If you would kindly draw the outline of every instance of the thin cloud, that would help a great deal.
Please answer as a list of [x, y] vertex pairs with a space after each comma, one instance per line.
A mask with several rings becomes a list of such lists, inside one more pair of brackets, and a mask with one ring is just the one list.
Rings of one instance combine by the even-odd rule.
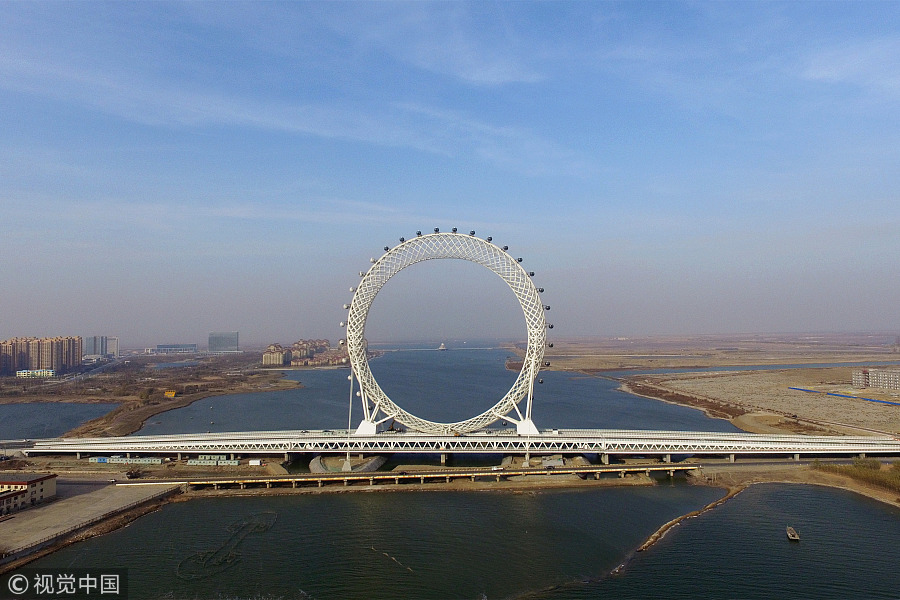
[[215, 90], [189, 90], [147, 77], [118, 78], [74, 65], [50, 65], [27, 60], [0, 57], [0, 87], [82, 105], [138, 124], [163, 127], [233, 126], [360, 142], [387, 147], [404, 147], [443, 156], [466, 156], [472, 153], [491, 163], [514, 172], [533, 174], [571, 172], [578, 160], [574, 153], [550, 141], [516, 128], [496, 126], [453, 112], [405, 103], [367, 107], [337, 104], [287, 104], [258, 99], [245, 99]]
[[896, 98], [900, 90], [900, 38], [881, 38], [841, 46], [818, 52], [808, 59], [808, 63], [802, 74], [806, 79], [835, 84], [848, 84], [874, 91], [885, 92]]
[[528, 175], [545, 175], [549, 174], [584, 175], [590, 171], [581, 158], [573, 151], [549, 139], [542, 137], [522, 128], [513, 126], [499, 126], [480, 121], [458, 111], [444, 110], [413, 104], [401, 104], [401, 108], [430, 122], [428, 129], [447, 143], [448, 147], [464, 147], [469, 148], [487, 161], [512, 171]]
[[455, 78], [469, 84], [495, 86], [516, 83], [535, 83], [543, 80], [544, 76], [524, 61], [531, 51], [530, 40], [519, 39], [504, 23], [504, 4], [493, 4], [487, 9], [476, 4], [452, 3], [369, 3], [356, 5], [350, 15], [341, 6], [331, 15], [330, 24], [337, 31], [358, 44], [382, 51], [401, 61], [426, 71]]

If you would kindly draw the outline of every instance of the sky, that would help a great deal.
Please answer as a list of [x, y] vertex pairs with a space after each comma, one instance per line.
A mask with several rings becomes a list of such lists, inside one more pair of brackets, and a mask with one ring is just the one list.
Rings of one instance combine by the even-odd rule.
[[[337, 339], [360, 272], [402, 237], [452, 226], [509, 247], [542, 288], [557, 337], [803, 332], [898, 331], [900, 205], [900, 2], [251, 2], [0, 2], [0, 336], [111, 335], [126, 349], [173, 342], [205, 345], [209, 331], [240, 331], [241, 346], [315, 338]], [[408, 267], [381, 289], [366, 323], [366, 336], [372, 341], [524, 337], [524, 320], [512, 293], [495, 274], [470, 262], [439, 260]]]

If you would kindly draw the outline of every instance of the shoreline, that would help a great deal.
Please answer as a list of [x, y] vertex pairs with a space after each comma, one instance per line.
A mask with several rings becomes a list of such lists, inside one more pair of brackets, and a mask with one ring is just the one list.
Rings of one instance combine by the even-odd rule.
[[667, 533], [674, 527], [680, 525], [681, 522], [701, 515], [716, 508], [725, 503], [739, 494], [749, 486], [743, 485], [733, 488], [728, 488], [724, 497], [709, 503], [698, 510], [687, 513], [669, 521], [661, 526], [652, 534], [634, 552], [642, 552], [647, 550], [664, 538]]
[[[643, 475], [633, 475], [623, 479], [591, 480], [566, 479], [558, 481], [551, 481], [552, 476], [539, 476], [534, 480], [520, 479], [501, 482], [438, 482], [397, 486], [331, 486], [320, 488], [262, 488], [207, 490], [183, 490], [125, 510], [102, 522], [86, 526], [35, 552], [0, 566], [0, 574], [12, 571], [70, 545], [120, 529], [141, 517], [161, 509], [167, 504], [202, 499], [212, 499], [232, 497], [262, 497], [324, 495], [356, 493], [412, 493], [433, 492], [524, 494], [537, 494], [551, 490], [585, 491], [614, 487], [650, 486], [657, 485], [657, 480]], [[613, 576], [622, 572], [637, 553], [648, 551], [683, 521], [700, 516], [724, 504], [752, 485], [771, 484], [813, 485], [842, 490], [900, 508], [900, 498], [896, 493], [863, 484], [847, 476], [815, 470], [807, 465], [762, 467], [754, 466], [743, 468], [738, 464], [705, 466], [700, 475], [688, 476], [688, 484], [718, 488], [725, 491], [725, 495], [696, 510], [677, 517], [663, 524], [642, 543], [630, 552], [607, 576]]]
[[[607, 575], [614, 576], [624, 571], [637, 553], [649, 550], [660, 541], [673, 529], [686, 520], [698, 517], [723, 505], [753, 485], [779, 484], [792, 485], [809, 485], [847, 491], [900, 509], [900, 497], [895, 493], [885, 489], [866, 485], [845, 475], [814, 470], [809, 466], [804, 466], [792, 472], [795, 477], [784, 477], [762, 476], [758, 473], [764, 469], [753, 470], [749, 468], [743, 477], [738, 477], [739, 472], [725, 470], [725, 474], [733, 477], [734, 483], [723, 482], [719, 484], [717, 479], [696, 480], [691, 484], [722, 488], [726, 491], [725, 495], [699, 509], [677, 517], [662, 525]], [[716, 476], [721, 472], [715, 467], [709, 470]]]
[[703, 373], [693, 372], [636, 375], [619, 378], [620, 390], [653, 399], [703, 410], [709, 418], [727, 418], [735, 427], [750, 433], [780, 433], [807, 435], [895, 436], [900, 433], [900, 411], [894, 403], [898, 394], [889, 391], [867, 390], [866, 395], [876, 399], [858, 397], [851, 387], [851, 367], [816, 366], [812, 368], [729, 371]]
[[[731, 421], [748, 413], [740, 408], [723, 403], [719, 403], [710, 400], [706, 401], [695, 397], [673, 392], [641, 382], [622, 380], [617, 389], [626, 393], [645, 398], [675, 405], [683, 406], [701, 411], [709, 418]], [[648, 391], [638, 391], [645, 387]], [[721, 407], [717, 407], [718, 403]]]
[[130, 403], [123, 403], [105, 415], [86, 422], [66, 432], [58, 437], [117, 437], [130, 435], [140, 430], [151, 418], [169, 411], [186, 407], [201, 400], [244, 393], [262, 393], [302, 388], [302, 383], [282, 377], [269, 384], [267, 388], [247, 390], [234, 389], [205, 392], [177, 397], [173, 401], [162, 404], [157, 404], [133, 407]]
[[614, 487], [641, 487], [655, 485], [655, 480], [640, 473], [621, 479], [581, 480], [577, 478], [558, 481], [551, 481], [540, 475], [531, 476], [533, 480], [522, 479], [506, 480], [499, 483], [487, 481], [474, 482], [458, 481], [449, 482], [411, 483], [398, 486], [393, 485], [373, 486], [366, 485], [346, 486], [335, 485], [319, 488], [261, 488], [206, 490], [186, 490], [176, 491], [166, 496], [153, 499], [115, 514], [103, 521], [85, 526], [65, 535], [58, 540], [29, 554], [0, 565], [0, 575], [15, 570], [68, 546], [121, 529], [143, 516], [158, 511], [168, 504], [204, 499], [239, 497], [249, 498], [295, 496], [324, 496], [338, 494], [381, 493], [415, 493], [432, 492], [527, 494], [537, 494], [547, 490], [585, 490]]
[[622, 380], [618, 389], [623, 392], [646, 398], [702, 411], [709, 418], [727, 420], [735, 427], [747, 433], [760, 434], [817, 435], [891, 435], [885, 432], [850, 424], [823, 421], [796, 414], [781, 413], [765, 410], [750, 410], [746, 407], [731, 403], [726, 400], [707, 398], [671, 389], [644, 381]]

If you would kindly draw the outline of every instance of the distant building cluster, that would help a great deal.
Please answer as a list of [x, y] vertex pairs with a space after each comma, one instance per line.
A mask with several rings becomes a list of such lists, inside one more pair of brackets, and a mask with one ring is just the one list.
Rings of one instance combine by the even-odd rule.
[[[209, 332], [207, 351], [208, 354], [216, 354], [239, 353], [239, 332]], [[199, 354], [200, 350], [197, 344], [159, 344], [154, 348], [146, 348], [144, 353], [152, 355], [183, 354]]]
[[209, 333], [208, 342], [208, 352], [211, 354], [240, 353], [238, 339], [240, 333], [236, 332], [213, 332]]
[[875, 388], [889, 390], [900, 390], [900, 369], [881, 369], [867, 368], [852, 371], [852, 385], [856, 388]]
[[90, 356], [116, 358], [119, 356], [119, 342], [118, 337], [102, 336], [85, 336], [83, 339], [83, 354], [85, 357]]
[[262, 355], [262, 365], [267, 366], [336, 366], [348, 363], [347, 352], [342, 348], [332, 348], [328, 340], [320, 339], [318, 340], [300, 340], [294, 343], [290, 348], [286, 348], [279, 344], [270, 344]]
[[37, 338], [15, 338], [8, 340], [0, 341], [0, 375], [10, 376], [20, 371], [29, 371], [52, 370], [56, 374], [65, 372], [82, 365], [83, 349], [83, 341], [80, 336], [72, 337]]
[[146, 354], [198, 354], [198, 348], [197, 344], [159, 344], [154, 348], [148, 348], [144, 350]]

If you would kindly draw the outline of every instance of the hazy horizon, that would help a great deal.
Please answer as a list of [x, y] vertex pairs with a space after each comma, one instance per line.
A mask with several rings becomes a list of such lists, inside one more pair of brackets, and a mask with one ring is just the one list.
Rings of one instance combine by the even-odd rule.
[[[402, 237], [455, 227], [509, 247], [542, 288], [556, 337], [825, 332], [898, 332], [900, 237], [900, 43], [898, 3], [580, 3], [576, 2], [330, 3], [92, 3], [0, 2], [0, 102], [5, 120], [0, 132], [0, 308], [0, 336], [118, 335], [122, 349], [188, 342], [205, 347], [209, 331], [239, 331], [241, 347], [309, 338], [339, 339], [358, 273]], [[461, 261], [430, 261], [401, 272], [376, 298], [366, 329], [370, 340], [524, 338], [524, 324], [514, 296], [492, 272]]]

